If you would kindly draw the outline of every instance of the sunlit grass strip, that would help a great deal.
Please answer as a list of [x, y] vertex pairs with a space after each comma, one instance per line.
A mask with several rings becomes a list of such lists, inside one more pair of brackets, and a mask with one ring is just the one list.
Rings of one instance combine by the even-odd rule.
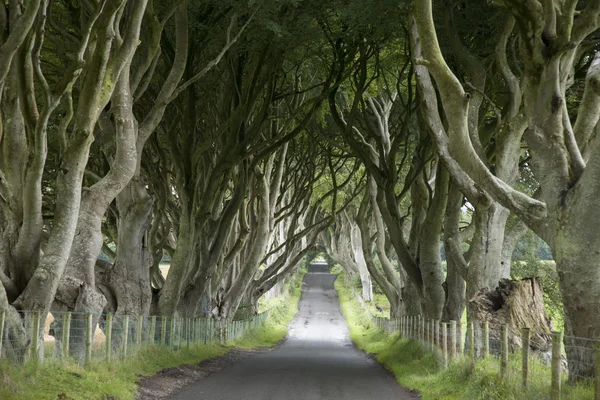
[[[436, 356], [415, 341], [402, 338], [397, 334], [390, 335], [378, 329], [353, 297], [343, 278], [338, 278], [335, 283], [335, 287], [338, 291], [342, 309], [348, 324], [351, 338], [358, 347], [368, 353], [376, 355], [376, 359], [387, 369], [394, 373], [398, 381], [402, 386], [419, 392], [424, 400], [494, 399], [537, 400], [549, 398], [551, 373], [550, 368], [532, 357], [530, 361], [530, 373], [528, 389], [522, 387], [520, 352], [510, 355], [508, 363], [508, 372], [504, 379], [500, 377], [500, 361], [492, 356], [473, 363], [465, 356], [452, 361], [446, 370], [441, 368]], [[564, 383], [562, 393], [562, 399], [571, 400], [585, 400], [594, 398], [593, 391], [590, 385], [569, 386]]]

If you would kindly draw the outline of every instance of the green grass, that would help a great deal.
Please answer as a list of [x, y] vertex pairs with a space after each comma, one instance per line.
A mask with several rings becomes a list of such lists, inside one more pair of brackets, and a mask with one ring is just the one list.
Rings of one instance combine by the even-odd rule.
[[186, 364], [196, 364], [206, 359], [222, 355], [228, 352], [230, 348], [216, 344], [209, 345], [196, 345], [173, 352], [158, 346], [152, 346], [140, 351], [133, 357], [117, 362], [102, 362], [85, 369], [74, 363], [50, 360], [37, 367], [31, 363], [20, 366], [15, 366], [6, 362], [0, 364], [0, 398], [8, 400], [16, 399], [27, 400], [58, 399], [61, 394], [66, 399], [134, 399], [137, 388], [136, 382], [142, 376], [150, 376], [163, 369]]
[[[390, 303], [386, 296], [380, 292], [378, 294], [378, 288], [376, 283], [372, 281], [373, 287], [373, 300], [370, 302], [365, 302], [365, 305], [369, 311], [373, 316], [384, 318], [389, 318], [390, 314]], [[354, 286], [357, 293], [361, 294], [361, 284], [360, 277], [358, 274], [350, 281], [350, 285]], [[329, 271], [332, 273], [344, 277], [344, 269], [338, 264], [334, 264]]]
[[73, 362], [65, 362], [57, 360], [48, 360], [37, 367], [32, 363], [16, 366], [6, 361], [0, 363], [0, 400], [52, 400], [56, 399], [95, 400], [131, 400], [135, 398], [137, 387], [136, 383], [141, 377], [151, 376], [164, 369], [189, 364], [197, 364], [204, 360], [225, 354], [234, 347], [248, 349], [272, 346], [281, 341], [287, 333], [287, 326], [297, 312], [301, 292], [303, 271], [290, 281], [288, 295], [270, 302], [270, 316], [261, 327], [247, 333], [244, 337], [224, 345], [218, 344], [199, 344], [173, 351], [159, 346], [149, 346], [128, 359], [110, 362], [101, 362], [85, 369]]
[[284, 339], [288, 331], [288, 326], [298, 310], [298, 305], [302, 289], [302, 279], [307, 270], [303, 269], [293, 277], [284, 290], [289, 289], [287, 296], [272, 299], [268, 301], [269, 318], [258, 329], [251, 331], [246, 335], [240, 339], [230, 344], [236, 347], [246, 349], [265, 347], [269, 347], [275, 345]]
[[[368, 315], [353, 297], [343, 278], [339, 277], [334, 285], [338, 291], [342, 309], [348, 323], [351, 338], [359, 348], [370, 354], [376, 355], [376, 359], [387, 369], [394, 373], [399, 383], [403, 386], [419, 392], [424, 400], [494, 399], [535, 400], [550, 398], [550, 367], [531, 360], [529, 385], [527, 390], [523, 389], [521, 382], [520, 354], [513, 354], [509, 360], [508, 375], [504, 378], [500, 378], [499, 361], [492, 357], [478, 361], [474, 364], [466, 358], [456, 359], [446, 370], [442, 369], [436, 356], [415, 341], [402, 338], [396, 334], [390, 335], [378, 329], [371, 323]], [[593, 399], [593, 390], [587, 385], [570, 386], [563, 382], [562, 399], [575, 400]]]

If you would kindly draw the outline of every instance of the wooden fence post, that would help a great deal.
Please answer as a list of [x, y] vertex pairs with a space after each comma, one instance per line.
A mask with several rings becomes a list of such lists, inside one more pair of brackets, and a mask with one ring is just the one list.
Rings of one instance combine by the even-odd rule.
[[551, 395], [551, 400], [560, 400], [561, 396], [561, 362], [562, 356], [561, 351], [562, 337], [562, 333], [558, 332], [552, 332], [552, 357], [551, 366], [552, 372]]
[[469, 356], [473, 361], [475, 358], [475, 341], [474, 328], [474, 324], [473, 322], [469, 322], [467, 326], [467, 335], [469, 343]]
[[431, 319], [430, 322], [431, 339], [431, 343], [430, 343], [432, 352], [435, 349], [436, 345], [436, 335], [435, 324], [435, 320]]
[[40, 340], [39, 342], [40, 328], [40, 312], [35, 310], [32, 314], [32, 330], [31, 335], [32, 341], [32, 345], [31, 349], [32, 353], [31, 355], [34, 363], [38, 363], [39, 359], [39, 350], [40, 352], [39, 346]]
[[91, 362], [92, 352], [93, 325], [92, 315], [89, 311], [86, 315], [86, 325], [85, 323], [86, 328], [85, 349], [85, 366], [89, 366]]
[[186, 347], [190, 347], [191, 331], [191, 322], [192, 318], [191, 317], [187, 317], [186, 320]]
[[144, 317], [143, 315], [139, 315], [138, 317], [137, 326], [137, 343], [138, 347], [141, 347], [142, 346], [143, 338], [143, 321]]
[[448, 365], [448, 356], [447, 335], [447, 323], [443, 322], [441, 323], [442, 337], [442, 354], [443, 368], [446, 369]]
[[508, 345], [508, 330], [507, 325], [501, 325], [501, 358], [500, 371], [502, 378], [506, 375], [508, 364], [508, 352], [509, 354]]
[[415, 323], [415, 340], [418, 341], [420, 340], [420, 325], [421, 315], [417, 315], [416, 317], [415, 315], [414, 325]]
[[106, 339], [105, 344], [105, 351], [106, 361], [111, 361], [112, 343], [112, 335], [113, 319], [113, 315], [109, 313], [106, 317], [105, 330]]
[[151, 345], [155, 344], [156, 326], [157, 319], [156, 316], [152, 316], [150, 322], [150, 330], [149, 337], [148, 341], [150, 345]]
[[530, 341], [530, 328], [523, 328], [522, 331], [522, 373], [523, 385], [526, 389], [528, 385], [529, 367], [529, 363]]
[[594, 400], [600, 400], [600, 340], [596, 339], [594, 342]]
[[418, 315], [417, 317], [416, 315], [412, 317], [412, 336], [413, 340], [418, 340]]
[[458, 322], [457, 325], [457, 332], [456, 330], [458, 349], [458, 355], [460, 356], [464, 355], [464, 345], [463, 330], [463, 326], [461, 322]]
[[415, 331], [416, 335], [415, 339], [418, 341], [422, 340], [421, 339], [421, 333], [420, 324], [422, 317], [421, 315], [417, 315], [415, 319]]
[[198, 323], [198, 319], [199, 318], [195, 317], [193, 318], [192, 319], [192, 343], [195, 343], [197, 340], [197, 333]]
[[123, 333], [122, 337], [123, 345], [123, 358], [127, 358], [128, 345], [128, 341], [129, 321], [129, 315], [124, 315], [123, 318]]
[[419, 320], [420, 330], [420, 339], [422, 343], [424, 343], [426, 339], [425, 338], [425, 320], [424, 316], [420, 316]]
[[415, 316], [413, 321], [414, 327], [414, 339], [417, 341], [419, 341], [420, 337], [419, 324], [420, 319], [420, 315], [416, 316]]
[[6, 314], [6, 310], [2, 309], [1, 311], [0, 309], [0, 359], [2, 354], [2, 349], [4, 333], [4, 329]]
[[62, 347], [62, 353], [63, 359], [67, 359], [69, 355], [70, 330], [71, 312], [67, 312], [69, 313], [64, 314], [63, 318]]
[[488, 322], [484, 322], [482, 327], [483, 345], [483, 357], [488, 357], [490, 348], [489, 345], [489, 326]]
[[453, 320], [452, 319], [448, 325], [449, 331], [449, 335], [448, 341], [450, 346], [449, 347], [449, 358], [452, 359], [456, 356], [456, 321]]
[[400, 333], [402, 337], [405, 337], [404, 324], [404, 322], [405, 316], [401, 316], [403, 317], [400, 317]]
[[176, 317], [172, 317], [171, 320], [170, 328], [169, 341], [169, 348], [172, 349], [173, 349], [174, 345], [175, 333], [176, 321]]
[[172, 332], [171, 348], [173, 349], [175, 346], [176, 340], [177, 342], [178, 348], [182, 348], [182, 336], [181, 334], [183, 317], [177, 317], [175, 318], [174, 319], [174, 324]]
[[166, 334], [167, 320], [165, 315], [161, 316], [161, 345], [165, 345], [166, 343]]

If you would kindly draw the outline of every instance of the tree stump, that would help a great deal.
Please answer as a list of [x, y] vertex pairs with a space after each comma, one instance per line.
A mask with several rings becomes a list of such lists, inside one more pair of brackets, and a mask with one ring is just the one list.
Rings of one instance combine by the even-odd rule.
[[[550, 362], [552, 345], [551, 328], [551, 320], [545, 308], [542, 288], [538, 278], [526, 278], [521, 280], [513, 280], [505, 279], [501, 280], [496, 288], [492, 290], [485, 288], [481, 289], [469, 302], [469, 310], [474, 321], [487, 321], [491, 326], [502, 325], [507, 325], [509, 347], [513, 349], [522, 349], [521, 328], [531, 328], [530, 349], [540, 354], [544, 362]], [[492, 328], [490, 332], [490, 339], [500, 341], [500, 328]]]

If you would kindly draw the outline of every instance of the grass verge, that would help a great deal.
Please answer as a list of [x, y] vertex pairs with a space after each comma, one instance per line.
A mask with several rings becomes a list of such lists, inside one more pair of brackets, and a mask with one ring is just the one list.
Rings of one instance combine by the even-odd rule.
[[267, 308], [270, 313], [268, 318], [262, 326], [255, 330], [250, 332], [239, 340], [233, 342], [232, 345], [239, 348], [246, 349], [265, 347], [269, 347], [275, 345], [285, 338], [288, 331], [288, 326], [298, 311], [298, 305], [302, 290], [302, 281], [307, 269], [301, 269], [298, 273], [293, 276], [284, 289], [284, 293], [287, 292], [287, 295], [269, 300], [261, 306], [266, 310]]
[[[508, 375], [504, 378], [500, 378], [499, 361], [492, 357], [478, 361], [473, 365], [470, 360], [463, 358], [453, 361], [447, 369], [442, 369], [436, 356], [417, 342], [403, 338], [396, 334], [388, 334], [376, 328], [371, 322], [370, 317], [354, 298], [341, 275], [334, 284], [339, 294], [341, 306], [349, 327], [350, 335], [356, 346], [367, 353], [375, 355], [378, 362], [393, 373], [402, 386], [419, 392], [424, 400], [451, 400], [474, 399], [489, 400], [494, 399], [537, 400], [550, 397], [550, 367], [537, 362], [530, 362], [530, 376], [528, 388], [524, 389], [521, 382], [520, 354], [513, 355], [509, 360]], [[569, 386], [564, 382], [561, 399], [572, 400], [585, 400], [594, 398], [592, 388], [588, 385]]]
[[248, 349], [275, 345], [285, 337], [288, 325], [296, 313], [301, 292], [303, 272], [294, 276], [288, 284], [289, 290], [287, 295], [270, 301], [270, 315], [266, 322], [258, 329], [248, 332], [244, 337], [224, 345], [218, 344], [197, 344], [174, 351], [158, 346], [149, 346], [127, 359], [113, 362], [101, 362], [84, 369], [76, 363], [56, 360], [48, 360], [39, 366], [29, 363], [17, 366], [7, 361], [0, 362], [0, 400], [53, 400], [57, 399], [70, 400], [127, 400], [134, 399], [137, 391], [137, 381], [144, 376], [151, 376], [164, 369], [189, 364], [197, 364], [205, 360], [226, 354], [233, 347]]
[[84, 369], [76, 363], [50, 360], [37, 367], [31, 363], [15, 366], [7, 362], [0, 364], [0, 398], [8, 400], [69, 399], [83, 399], [122, 400], [135, 398], [137, 387], [136, 383], [141, 376], [150, 376], [166, 368], [175, 367], [185, 364], [193, 364], [228, 353], [229, 348], [215, 344], [208, 345], [196, 345], [174, 352], [159, 346], [151, 346], [139, 351], [135, 356], [116, 362], [102, 362]]

